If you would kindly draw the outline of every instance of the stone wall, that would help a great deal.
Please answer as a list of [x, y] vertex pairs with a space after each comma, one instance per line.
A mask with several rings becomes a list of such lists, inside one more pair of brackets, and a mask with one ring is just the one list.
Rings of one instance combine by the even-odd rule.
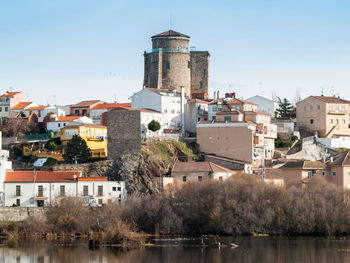
[[209, 60], [210, 56], [209, 52], [205, 51], [192, 51], [190, 52], [191, 76], [191, 93], [209, 93]]
[[141, 151], [141, 125], [140, 127], [141, 119], [140, 121], [141, 116], [140, 111], [134, 110], [113, 110], [108, 112], [107, 117], [108, 141], [108, 158], [114, 160], [118, 157], [124, 154], [139, 154]]
[[[22, 221], [33, 215], [33, 208], [19, 207], [0, 207], [0, 221]], [[35, 213], [36, 217], [45, 217], [45, 208], [35, 208]]]

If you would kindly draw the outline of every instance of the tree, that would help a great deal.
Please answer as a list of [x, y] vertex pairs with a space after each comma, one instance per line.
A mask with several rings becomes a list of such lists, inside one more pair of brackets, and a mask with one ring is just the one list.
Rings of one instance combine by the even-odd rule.
[[159, 129], [160, 131], [161, 126], [159, 122], [154, 120], [152, 120], [148, 125], [148, 129], [154, 132], [158, 131]]
[[81, 137], [77, 135], [73, 135], [72, 140], [68, 141], [63, 158], [67, 161], [84, 162], [91, 156], [91, 151], [89, 147], [87, 145], [86, 141], [81, 138]]
[[279, 108], [278, 107], [277, 111], [281, 117], [291, 117], [291, 115], [293, 108], [292, 104], [287, 100], [289, 99], [284, 98], [282, 101], [281, 98], [278, 98]]
[[57, 149], [57, 145], [54, 141], [50, 141], [47, 146], [47, 149], [52, 152], [55, 152]]

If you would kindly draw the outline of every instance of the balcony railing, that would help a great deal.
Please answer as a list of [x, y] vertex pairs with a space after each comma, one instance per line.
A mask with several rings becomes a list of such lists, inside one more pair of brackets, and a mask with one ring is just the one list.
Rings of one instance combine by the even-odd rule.
[[348, 113], [346, 110], [329, 110], [328, 109], [327, 114], [337, 114], [344, 115]]

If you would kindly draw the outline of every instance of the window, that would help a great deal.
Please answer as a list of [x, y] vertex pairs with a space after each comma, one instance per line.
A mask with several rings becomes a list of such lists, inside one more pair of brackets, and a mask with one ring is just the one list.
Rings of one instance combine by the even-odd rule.
[[116, 187], [112, 187], [112, 191], [116, 191], [118, 189]]
[[339, 119], [336, 119], [336, 124], [339, 124]]
[[16, 199], [16, 206], [20, 206], [20, 199]]
[[206, 75], [206, 72], [204, 68], [203, 72], [203, 76], [205, 79]]
[[167, 109], [164, 109], [164, 113], [167, 113]]
[[85, 129], [81, 129], [80, 133], [81, 135], [85, 135]]
[[221, 176], [219, 176], [219, 181], [223, 181], [223, 177]]
[[224, 116], [224, 121], [231, 121], [231, 116]]
[[317, 110], [320, 110], [320, 105], [317, 105]]
[[348, 175], [350, 176], [350, 171], [348, 171]]
[[322, 171], [322, 176], [326, 177], [324, 176], [326, 176], [326, 171]]
[[345, 124], [345, 120], [342, 120], [342, 124]]
[[188, 68], [192, 67], [191, 66], [191, 62], [189, 60], [188, 62]]
[[33, 114], [32, 113], [32, 111], [29, 111], [29, 115]]
[[314, 120], [312, 119], [310, 119], [310, 124], [313, 124], [314, 122]]
[[66, 123], [63, 123], [64, 128], [66, 125]]
[[5, 112], [9, 111], [8, 110], [8, 107], [5, 107]]
[[101, 205], [103, 204], [103, 199], [98, 199], [98, 204]]
[[202, 81], [200, 81], [200, 88], [202, 88]]
[[41, 111], [39, 109], [38, 113], [38, 117], [41, 117]]
[[333, 124], [333, 119], [330, 119], [330, 124]]
[[174, 114], [175, 112], [175, 110], [171, 110], [171, 113]]
[[93, 136], [93, 130], [92, 129], [88, 129], [88, 136]]
[[166, 68], [169, 69], [170, 69], [170, 62], [167, 62], [166, 64]]
[[84, 185], [83, 188], [83, 196], [88, 196], [88, 185]]
[[216, 120], [216, 116], [212, 116], [212, 120]]
[[203, 180], [202, 176], [198, 176], [198, 181], [202, 181]]
[[121, 191], [121, 187], [119, 187], [121, 186], [117, 187], [117, 191]]
[[60, 196], [65, 196], [65, 187], [66, 186], [62, 185], [60, 187]]
[[306, 106], [304, 106], [304, 111], [306, 111]]
[[336, 176], [336, 171], [332, 171], [332, 176]]
[[183, 178], [183, 182], [186, 182], [187, 181], [187, 177], [185, 176], [183, 176], [182, 180]]
[[313, 174], [313, 172], [312, 171], [308, 171], [308, 178], [312, 178]]
[[36, 196], [40, 197], [43, 197], [43, 187], [44, 186], [40, 185], [38, 187], [38, 195]]
[[80, 114], [79, 110], [75, 110], [74, 113], [76, 116], [79, 116], [79, 112]]
[[104, 186], [100, 185], [98, 187], [98, 196], [103, 196], [103, 187]]
[[20, 196], [21, 194], [21, 186], [20, 185], [16, 185], [16, 196]]
[[61, 127], [61, 123], [58, 123], [58, 127]]
[[311, 104], [310, 109], [311, 110], [313, 110], [313, 106]]
[[0, 107], [0, 112], [2, 112], [2, 107]]

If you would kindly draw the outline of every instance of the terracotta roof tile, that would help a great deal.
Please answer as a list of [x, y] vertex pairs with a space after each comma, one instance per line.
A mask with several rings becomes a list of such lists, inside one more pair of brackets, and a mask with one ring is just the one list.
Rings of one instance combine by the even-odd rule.
[[105, 109], [115, 108], [122, 107], [131, 107], [131, 103], [104, 103], [96, 105], [91, 108], [92, 110]]
[[74, 182], [75, 178], [80, 177], [82, 176], [80, 171], [35, 171], [37, 172], [31, 171], [14, 171], [12, 172], [7, 172], [6, 175], [5, 182], [33, 182], [34, 180], [34, 175], [35, 177], [35, 182]]
[[10, 109], [23, 109], [27, 107], [34, 102], [20, 102], [13, 107]]
[[327, 96], [310, 96], [312, 97], [323, 101], [327, 103], [333, 103], [346, 104], [350, 104], [350, 101], [342, 99], [337, 97]]
[[229, 172], [233, 173], [233, 171], [226, 168], [218, 165], [211, 162], [176, 162], [172, 170], [172, 172], [189, 172], [193, 171], [194, 172]]
[[51, 122], [64, 122], [64, 121], [68, 122], [76, 120], [83, 117], [84, 116], [60, 116], [62, 117], [57, 117], [57, 119], [53, 121], [48, 121]]
[[79, 176], [78, 181], [108, 181], [108, 177], [80, 177]]
[[25, 109], [28, 110], [40, 110], [48, 108], [50, 106], [38, 106], [36, 107], [32, 107]]
[[154, 110], [143, 108], [139, 108], [123, 107], [120, 107], [112, 109], [112, 111], [117, 111], [130, 110], [143, 112], [152, 113], [158, 113], [158, 114], [162, 113]]
[[13, 96], [22, 92], [7, 92], [4, 94], [0, 96], [3, 97], [8, 97]]
[[187, 102], [189, 103], [193, 102], [198, 103], [208, 104], [211, 102], [200, 99], [196, 98], [194, 99], [188, 99]]
[[89, 107], [99, 103], [104, 103], [100, 100], [89, 100], [87, 101], [82, 101], [76, 104], [71, 106], [72, 107]]

